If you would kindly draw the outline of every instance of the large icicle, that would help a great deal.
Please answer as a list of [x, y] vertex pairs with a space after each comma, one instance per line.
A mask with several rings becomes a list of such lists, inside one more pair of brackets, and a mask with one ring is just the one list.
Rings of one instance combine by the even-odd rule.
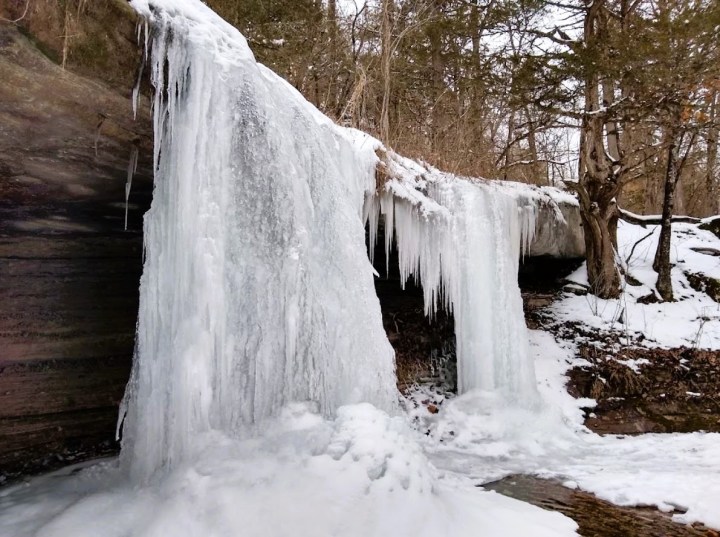
[[383, 331], [378, 300], [373, 289], [373, 271], [365, 253], [364, 231], [361, 212], [367, 189], [374, 189], [374, 156], [372, 143], [361, 151], [355, 139], [359, 134], [339, 129], [305, 101], [290, 85], [257, 63], [241, 35], [201, 3], [160, 0], [135, 0], [132, 5], [152, 23], [152, 80], [155, 87], [155, 187], [152, 206], [145, 219], [146, 259], [142, 278], [136, 353], [132, 377], [125, 397], [122, 454], [136, 479], [143, 480], [191, 455], [197, 435], [216, 429], [235, 436], [252, 433], [256, 424], [274, 414], [288, 401], [313, 400], [327, 416], [342, 404], [366, 401], [389, 411], [396, 401], [393, 352]]
[[444, 307], [454, 312], [458, 363], [458, 388], [461, 393], [477, 390], [491, 392], [505, 403], [531, 407], [538, 400], [533, 362], [528, 352], [528, 338], [517, 280], [519, 258], [529, 247], [535, 228], [535, 211], [532, 205], [520, 206], [514, 197], [487, 182], [458, 178], [393, 155], [388, 162], [393, 178], [375, 201], [385, 218], [386, 251], [394, 228], [402, 284], [411, 277], [422, 282], [426, 314], [432, 316], [438, 307]]
[[453, 215], [451, 233], [459, 237], [452, 267], [444, 271], [453, 282], [451, 296], [456, 323], [459, 391], [465, 392], [475, 389], [499, 392], [505, 399], [521, 405], [533, 404], [537, 401], [536, 381], [533, 362], [528, 351], [528, 337], [517, 279], [521, 242], [521, 231], [517, 204], [512, 198], [482, 186], [458, 181], [447, 186], [445, 205], [451, 208]]

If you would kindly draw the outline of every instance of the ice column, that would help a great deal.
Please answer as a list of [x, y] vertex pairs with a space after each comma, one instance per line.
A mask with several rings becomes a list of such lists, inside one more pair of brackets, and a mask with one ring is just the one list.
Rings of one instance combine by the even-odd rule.
[[384, 333], [371, 265], [366, 257], [362, 208], [366, 192], [374, 187], [374, 156], [371, 145], [360, 152], [349, 136], [326, 119], [288, 84], [256, 62], [243, 37], [199, 1], [135, 0], [132, 4], [150, 23], [152, 79], [154, 87], [155, 185], [152, 206], [145, 218], [145, 262], [141, 284], [137, 343], [132, 376], [125, 396], [122, 457], [136, 479], [144, 480], [192, 455], [203, 433], [216, 430], [228, 435], [247, 435], [288, 401], [313, 400], [327, 416], [342, 404], [367, 401], [389, 411], [396, 402], [393, 352]]
[[[538, 403], [533, 362], [528, 352], [528, 338], [517, 277], [521, 247], [528, 248], [535, 227], [534, 210], [519, 207], [515, 199], [489, 184], [437, 173], [437, 177], [428, 179], [422, 188], [426, 202], [419, 201], [415, 191], [412, 198], [393, 194], [393, 184], [375, 201], [385, 219], [386, 239], [385, 248], [389, 250], [393, 227], [397, 246], [401, 279], [403, 283], [411, 277], [421, 281], [424, 293], [426, 315], [431, 315], [441, 306], [454, 312], [457, 347], [459, 392], [463, 393], [475, 390], [491, 392], [503, 403], [528, 407]], [[402, 185], [400, 192], [409, 187]]]

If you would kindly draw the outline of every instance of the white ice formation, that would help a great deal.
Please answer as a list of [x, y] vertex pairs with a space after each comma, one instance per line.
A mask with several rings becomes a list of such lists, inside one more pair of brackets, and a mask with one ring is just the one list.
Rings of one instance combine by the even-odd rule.
[[123, 455], [136, 479], [145, 479], [189, 456], [197, 435], [214, 429], [239, 436], [252, 434], [257, 424], [291, 401], [315, 400], [326, 417], [343, 404], [367, 401], [389, 412], [397, 402], [393, 353], [385, 335], [373, 282], [373, 271], [365, 250], [365, 236], [361, 212], [366, 193], [374, 187], [375, 156], [370, 141], [363, 151], [353, 133], [339, 129], [309, 104], [286, 82], [256, 62], [243, 37], [201, 2], [135, 1], [132, 5], [152, 23], [152, 79], [154, 86], [155, 184], [152, 206], [145, 218], [145, 262], [142, 280], [135, 363], [124, 406], [128, 412], [123, 427]]
[[389, 152], [383, 164], [385, 174], [391, 178], [385, 185], [381, 194], [369, 200], [366, 207], [369, 222], [371, 242], [377, 235], [379, 216], [384, 218], [386, 259], [393, 243], [397, 246], [401, 283], [412, 277], [423, 286], [426, 314], [431, 317], [440, 306], [454, 313], [458, 364], [458, 388], [461, 393], [477, 390], [494, 393], [505, 404], [532, 406], [537, 402], [533, 364], [528, 354], [528, 341], [517, 277], [519, 259], [532, 240], [535, 227], [535, 208], [533, 204], [520, 205], [515, 197], [489, 182], [455, 177]]
[[387, 229], [394, 229], [403, 279], [412, 275], [423, 283], [428, 315], [442, 305], [455, 313], [460, 391], [481, 390], [500, 394], [504, 403], [532, 406], [537, 398], [516, 276], [521, 244], [527, 249], [534, 227], [534, 210], [489, 183], [458, 179], [393, 155], [397, 174], [379, 195], [375, 194], [378, 141], [362, 133], [336, 126], [278, 76], [256, 62], [242, 35], [196, 0], [133, 0], [132, 5], [150, 23], [152, 80], [155, 87], [155, 187], [152, 207], [145, 217], [145, 256], [135, 362], [124, 404], [123, 456], [137, 479], [144, 479], [185, 459], [193, 451], [193, 437], [211, 430], [239, 436], [253, 435], [258, 425], [292, 401], [314, 400], [329, 418], [340, 405], [364, 401], [392, 411], [396, 398], [393, 352], [383, 331], [379, 305], [373, 286], [373, 270], [364, 248], [364, 219], [369, 219], [372, 239], [376, 235], [378, 215], [383, 213]]

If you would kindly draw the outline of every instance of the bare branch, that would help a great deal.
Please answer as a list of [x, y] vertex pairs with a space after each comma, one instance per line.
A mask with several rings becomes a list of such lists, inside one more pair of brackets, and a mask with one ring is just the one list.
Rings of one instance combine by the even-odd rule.
[[14, 24], [15, 24], [19, 22], [24, 19], [28, 12], [29, 7], [30, 3], [30, 0], [26, 0], [26, 3], [25, 8], [22, 15], [18, 18], [14, 20], [7, 19], [3, 17], [0, 17], [0, 20]]

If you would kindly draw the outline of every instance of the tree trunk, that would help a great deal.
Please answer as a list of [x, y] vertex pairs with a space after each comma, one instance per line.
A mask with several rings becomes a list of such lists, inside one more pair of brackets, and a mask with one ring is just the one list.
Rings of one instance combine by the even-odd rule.
[[644, 214], [657, 214], [659, 209], [658, 197], [658, 186], [661, 181], [658, 172], [658, 168], [654, 163], [656, 158], [650, 148], [654, 143], [652, 131], [644, 126], [641, 131], [643, 149], [640, 154], [642, 161], [640, 168], [645, 178], [644, 195]]
[[440, 146], [440, 140], [444, 124], [444, 111], [441, 102], [444, 91], [444, 64], [442, 54], [442, 32], [439, 22], [441, 18], [441, 0], [434, 0], [433, 5], [432, 17], [428, 29], [428, 34], [430, 50], [432, 91], [431, 93], [433, 101], [431, 112], [431, 121], [432, 125], [431, 134], [431, 146], [433, 151], [437, 151]]
[[711, 125], [708, 131], [707, 142], [706, 180], [707, 196], [707, 208], [708, 216], [720, 213], [720, 188], [718, 188], [718, 179], [716, 175], [716, 167], [717, 159], [719, 130], [717, 122], [718, 109], [720, 106], [720, 92], [715, 91], [712, 97], [712, 104], [710, 110], [710, 119]]
[[528, 145], [530, 154], [532, 178], [530, 184], [545, 185], [549, 184], [548, 177], [548, 170], [546, 165], [543, 171], [543, 166], [539, 159], [535, 126], [532, 117], [529, 107], [525, 107], [525, 112], [528, 125]]
[[508, 180], [508, 173], [509, 167], [511, 163], [511, 157], [512, 149], [510, 146], [512, 142], [515, 128], [515, 116], [516, 112], [515, 109], [511, 109], [510, 115], [508, 121], [508, 129], [506, 138], [505, 155], [505, 159], [503, 170], [503, 180]]
[[610, 215], [604, 215], [598, 210], [588, 212], [581, 210], [586, 252], [588, 279], [592, 293], [601, 298], [614, 298], [619, 295], [620, 287], [620, 276], [616, 266], [615, 251], [613, 232], [617, 225], [617, 213], [610, 209]]
[[660, 236], [653, 266], [658, 275], [656, 286], [658, 292], [664, 301], [674, 301], [672, 285], [670, 258], [672, 217], [677, 179], [678, 175], [677, 170], [677, 147], [674, 134], [670, 134], [671, 139], [667, 154], [667, 165], [665, 177], [665, 185], [662, 216]]
[[[582, 119], [579, 166], [581, 174], [575, 187], [579, 196], [581, 216], [583, 224], [586, 250], [588, 279], [592, 293], [601, 298], [617, 298], [620, 293], [620, 276], [615, 257], [617, 210], [615, 199], [620, 189], [620, 183], [615, 169], [620, 165], [608, 157], [605, 145], [605, 130], [611, 135], [610, 145], [617, 143], [616, 129], [606, 123], [606, 119], [600, 112], [600, 81], [597, 72], [589, 70], [584, 81], [585, 114]], [[604, 5], [603, 0], [593, 0], [587, 9], [584, 25], [584, 38], [587, 46], [592, 46], [603, 41], [607, 26], [602, 10]]]
[[388, 146], [390, 143], [390, 136], [389, 113], [391, 82], [390, 72], [392, 52], [392, 33], [391, 12], [393, 8], [393, 0], [383, 0], [382, 9], [381, 36], [381, 76], [383, 88], [382, 89], [382, 102], [380, 124], [380, 137], [382, 142]]

